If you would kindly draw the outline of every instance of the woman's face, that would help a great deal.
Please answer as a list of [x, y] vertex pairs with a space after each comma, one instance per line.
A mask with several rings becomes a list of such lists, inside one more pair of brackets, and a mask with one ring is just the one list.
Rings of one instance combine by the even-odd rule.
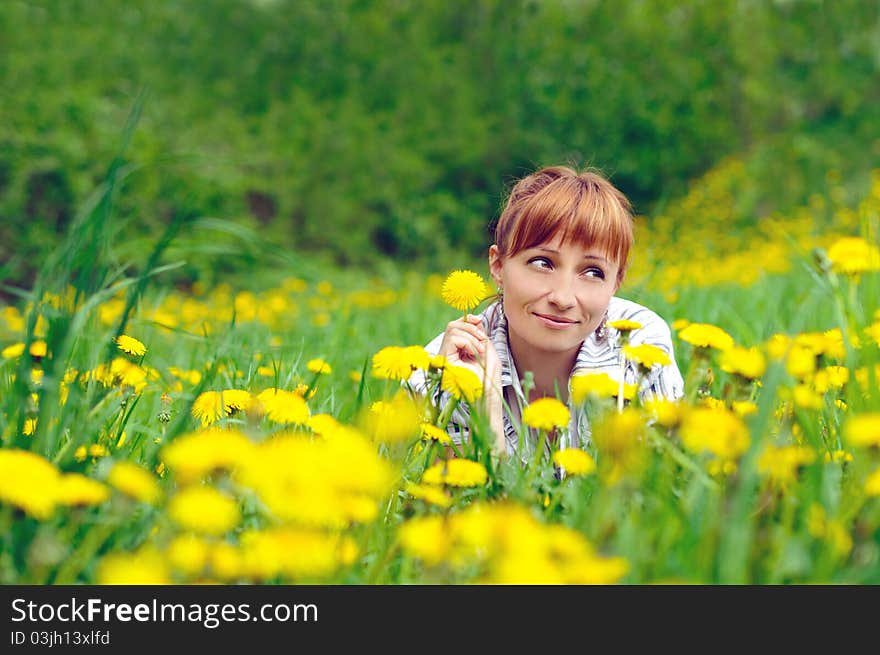
[[601, 323], [611, 298], [618, 289], [618, 265], [608, 259], [603, 250], [584, 247], [563, 241], [560, 234], [551, 240], [524, 250], [510, 257], [501, 258], [496, 244], [490, 247], [489, 256], [490, 272], [497, 285], [503, 289], [503, 307], [508, 320], [509, 339], [515, 350], [523, 348], [548, 354], [576, 351], [581, 344]]

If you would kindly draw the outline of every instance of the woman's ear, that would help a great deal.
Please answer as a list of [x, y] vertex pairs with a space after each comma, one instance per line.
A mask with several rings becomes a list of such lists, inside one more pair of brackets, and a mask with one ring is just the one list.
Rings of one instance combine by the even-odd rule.
[[502, 266], [502, 260], [498, 246], [494, 244], [490, 246], [488, 254], [489, 270], [494, 282], [499, 288], [503, 288], [503, 282], [501, 274]]

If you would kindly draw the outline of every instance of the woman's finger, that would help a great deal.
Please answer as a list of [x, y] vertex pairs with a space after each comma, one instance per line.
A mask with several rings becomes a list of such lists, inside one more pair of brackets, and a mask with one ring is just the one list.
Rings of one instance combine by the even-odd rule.
[[476, 359], [478, 355], [482, 354], [484, 347], [483, 342], [479, 340], [469, 333], [459, 330], [453, 330], [446, 335], [441, 346], [441, 354], [448, 358], [453, 355], [457, 355], [463, 359]]
[[458, 330], [463, 331], [473, 336], [479, 340], [487, 340], [488, 338], [481, 325], [477, 325], [466, 322], [460, 319], [448, 323], [447, 328], [447, 334], [451, 331]]

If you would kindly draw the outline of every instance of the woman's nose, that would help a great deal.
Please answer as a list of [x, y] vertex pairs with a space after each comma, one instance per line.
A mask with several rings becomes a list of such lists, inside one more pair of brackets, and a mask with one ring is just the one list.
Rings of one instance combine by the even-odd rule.
[[574, 289], [573, 281], [566, 276], [560, 276], [551, 281], [551, 287], [548, 299], [550, 303], [563, 310], [567, 310], [574, 306], [575, 302]]

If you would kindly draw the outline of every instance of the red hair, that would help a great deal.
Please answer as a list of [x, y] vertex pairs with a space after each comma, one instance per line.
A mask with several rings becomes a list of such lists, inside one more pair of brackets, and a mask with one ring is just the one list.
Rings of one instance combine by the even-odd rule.
[[631, 205], [626, 196], [601, 175], [589, 170], [580, 173], [567, 166], [554, 166], [541, 169], [516, 182], [495, 227], [495, 242], [502, 257], [508, 257], [551, 240], [561, 231], [563, 240], [588, 248], [596, 247], [604, 251], [607, 257], [618, 265], [618, 281], [622, 281], [630, 248], [633, 242], [633, 217]]

